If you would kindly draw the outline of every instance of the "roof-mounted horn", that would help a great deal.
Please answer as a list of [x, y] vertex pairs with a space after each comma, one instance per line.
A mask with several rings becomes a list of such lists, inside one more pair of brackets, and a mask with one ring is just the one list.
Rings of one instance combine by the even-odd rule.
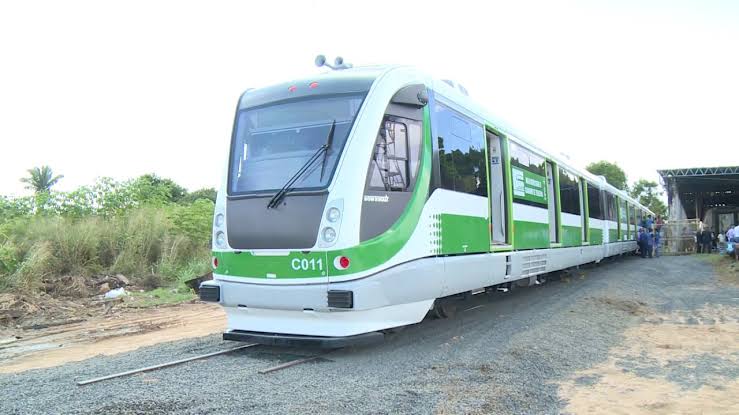
[[316, 66], [320, 67], [325, 66], [330, 68], [333, 70], [340, 70], [352, 68], [353, 64], [345, 63], [342, 57], [338, 56], [336, 57], [333, 65], [327, 63], [326, 59], [324, 55], [318, 55], [315, 59]]

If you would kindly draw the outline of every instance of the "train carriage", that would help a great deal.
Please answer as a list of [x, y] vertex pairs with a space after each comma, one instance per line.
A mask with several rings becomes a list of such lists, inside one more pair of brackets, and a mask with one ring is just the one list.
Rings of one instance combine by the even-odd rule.
[[201, 299], [221, 303], [229, 321], [223, 338], [273, 344], [311, 344], [334, 347], [377, 341], [387, 330], [420, 322], [430, 311], [443, 318], [450, 313], [457, 297], [536, 282], [536, 276], [636, 250], [636, 223], [650, 211], [599, 177], [577, 168], [522, 139], [469, 98], [465, 90], [454, 83], [434, 79], [411, 67], [380, 66], [334, 70], [309, 78], [244, 92], [238, 103], [226, 172], [217, 198], [213, 229], [213, 280], [201, 285]]

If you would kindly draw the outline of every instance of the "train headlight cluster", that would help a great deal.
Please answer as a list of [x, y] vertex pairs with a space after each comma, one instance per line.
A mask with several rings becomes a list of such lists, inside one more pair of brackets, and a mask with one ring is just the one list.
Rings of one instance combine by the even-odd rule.
[[334, 207], [333, 207], [329, 209], [328, 210], [326, 214], [326, 218], [329, 222], [334, 223], [338, 221], [341, 217], [341, 213], [339, 209]]
[[335, 199], [327, 203], [321, 222], [319, 234], [317, 240], [317, 246], [321, 248], [327, 248], [333, 246], [338, 241], [343, 219], [343, 199]]
[[335, 229], [331, 227], [327, 227], [323, 229], [322, 233], [322, 237], [325, 242], [330, 243], [334, 242], [336, 238], [337, 234]]
[[215, 224], [218, 228], [219, 227], [223, 226], [224, 222], [225, 219], [223, 214], [220, 213], [216, 215], [215, 220]]
[[219, 248], [226, 248], [227, 246], [226, 242], [225, 233], [219, 230], [216, 234], [215, 243], [216, 241], [216, 246]]

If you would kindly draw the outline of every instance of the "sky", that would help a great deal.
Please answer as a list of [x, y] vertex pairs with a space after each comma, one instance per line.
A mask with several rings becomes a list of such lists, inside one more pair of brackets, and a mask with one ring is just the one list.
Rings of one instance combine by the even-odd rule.
[[286, 1], [250, 2], [128, 1], [124, 2], [30, 1], [0, 3], [0, 195], [28, 195], [19, 179], [33, 166], [47, 165], [64, 176], [56, 188], [68, 191], [106, 175], [122, 181], [149, 172], [173, 179], [190, 190], [218, 186], [224, 169], [236, 103], [241, 91], [319, 73], [313, 62], [316, 55], [339, 56], [356, 65], [389, 63], [414, 65], [439, 78], [453, 79], [465, 86], [471, 96], [543, 148], [566, 155], [578, 166], [602, 159], [619, 163], [631, 182], [641, 178], [657, 180], [656, 168], [739, 165], [737, 122], [739, 118], [739, 55], [736, 51], [739, 34], [739, 2], [725, 1], [468, 1]]

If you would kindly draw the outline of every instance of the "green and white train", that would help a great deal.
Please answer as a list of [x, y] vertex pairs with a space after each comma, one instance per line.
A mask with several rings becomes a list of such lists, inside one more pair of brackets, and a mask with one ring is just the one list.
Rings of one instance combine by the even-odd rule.
[[342, 65], [336, 70], [292, 82], [246, 91], [238, 101], [227, 171], [217, 198], [213, 230], [213, 280], [201, 285], [201, 299], [220, 303], [227, 313], [228, 327], [223, 338], [273, 344], [312, 344], [333, 347], [376, 341], [388, 330], [420, 322], [430, 311], [442, 317], [450, 313], [454, 299], [481, 292], [535, 283], [540, 275], [636, 250], [637, 223], [650, 211], [600, 177], [586, 172], [516, 136], [498, 120], [468, 97], [464, 88], [449, 81], [436, 80], [409, 66], [348, 67]]

